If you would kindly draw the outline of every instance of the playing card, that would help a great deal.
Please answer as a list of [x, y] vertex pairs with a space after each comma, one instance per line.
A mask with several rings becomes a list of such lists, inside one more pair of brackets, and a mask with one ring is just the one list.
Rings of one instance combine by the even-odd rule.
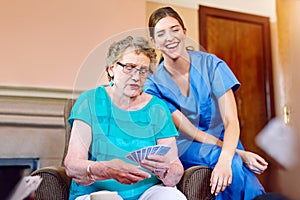
[[150, 147], [147, 147], [146, 153], [146, 157], [144, 158], [148, 158], [147, 157], [151, 152], [153, 147], [152, 146], [148, 146]]
[[171, 148], [172, 147], [161, 145], [163, 146], [159, 146], [161, 147], [156, 151], [156, 155], [158, 155], [163, 156], [167, 154]]
[[135, 162], [139, 163], [139, 160], [137, 155], [136, 152], [131, 152], [130, 154], [133, 158], [135, 161]]
[[156, 146], [151, 146], [140, 149], [132, 152], [128, 155], [127, 154], [126, 158], [134, 162], [138, 163], [142, 160], [146, 159], [148, 155], [158, 155], [162, 156], [166, 155], [171, 148], [171, 147], [164, 145], [154, 145]]
[[131, 154], [130, 154], [126, 156], [126, 158], [134, 162], [136, 162], [136, 161], [132, 156]]
[[152, 149], [150, 154], [156, 154], [157, 150], [161, 147], [157, 145], [156, 146], [152, 146]]
[[141, 152], [142, 156], [141, 154], [141, 160], [144, 160], [146, 158], [147, 154], [147, 148], [143, 148], [142, 150], [141, 148]]
[[136, 152], [138, 160], [139, 163], [142, 159], [142, 153], [141, 149], [139, 150], [136, 151]]

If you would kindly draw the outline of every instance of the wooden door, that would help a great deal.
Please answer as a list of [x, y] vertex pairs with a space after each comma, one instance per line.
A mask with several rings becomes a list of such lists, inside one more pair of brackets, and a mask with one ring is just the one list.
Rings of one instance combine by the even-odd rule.
[[[272, 74], [269, 21], [267, 17], [257, 16], [246, 14], [201, 6], [199, 7], [200, 35], [200, 44], [209, 52], [215, 54], [226, 62], [240, 81], [241, 86], [235, 94], [237, 104], [240, 123], [241, 133], [240, 137], [245, 149], [255, 152], [267, 159], [269, 157], [255, 144], [255, 137], [260, 131], [274, 115]], [[258, 177], [268, 192], [268, 182], [272, 167], [271, 165], [267, 171]]]

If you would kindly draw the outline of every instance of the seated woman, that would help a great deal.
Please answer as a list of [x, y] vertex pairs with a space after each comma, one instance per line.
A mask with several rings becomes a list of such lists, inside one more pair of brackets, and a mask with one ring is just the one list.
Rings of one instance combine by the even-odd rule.
[[214, 55], [199, 51], [190, 51], [185, 48], [186, 30], [182, 19], [177, 12], [170, 7], [164, 7], [156, 10], [152, 13], [149, 19], [149, 31], [151, 39], [155, 45], [162, 53], [163, 60], [159, 65], [156, 73], [150, 74], [145, 85], [145, 91], [150, 94], [156, 95], [166, 102], [172, 114], [173, 120], [180, 133], [177, 142], [180, 158], [185, 168], [200, 165], [204, 165], [212, 168], [211, 185], [211, 193], [216, 195], [216, 199], [233, 200], [251, 200], [255, 197], [264, 193], [264, 189], [256, 177], [253, 172], [260, 173], [267, 169], [268, 164], [263, 158], [256, 154], [251, 152], [245, 151], [239, 139], [240, 132], [234, 93], [238, 88], [240, 84], [226, 63]]
[[[101, 190], [117, 191], [120, 199], [130, 200], [171, 199], [183, 200], [187, 198], [175, 187], [182, 176], [184, 171], [181, 163], [178, 158], [175, 137], [178, 133], [172, 121], [171, 114], [163, 101], [156, 97], [141, 91], [143, 87], [150, 67], [156, 64], [156, 57], [155, 50], [151, 48], [146, 40], [142, 38], [134, 38], [130, 36], [110, 46], [107, 58], [107, 71], [111, 86], [102, 86], [82, 93], [77, 100], [71, 112], [69, 123], [72, 129], [68, 152], [64, 161], [67, 173], [72, 179], [70, 191], [70, 199], [90, 199], [89, 194]], [[165, 156], [149, 155], [143, 160], [139, 162], [139, 167], [125, 157], [131, 152], [152, 145], [167, 145], [172, 148]]]

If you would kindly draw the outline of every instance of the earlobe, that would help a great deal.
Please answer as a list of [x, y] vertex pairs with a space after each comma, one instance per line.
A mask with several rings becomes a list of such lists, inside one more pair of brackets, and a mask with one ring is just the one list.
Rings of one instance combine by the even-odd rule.
[[115, 65], [112, 65], [108, 67], [108, 73], [110, 77], [114, 77], [113, 72], [113, 70], [112, 70], [114, 66]]

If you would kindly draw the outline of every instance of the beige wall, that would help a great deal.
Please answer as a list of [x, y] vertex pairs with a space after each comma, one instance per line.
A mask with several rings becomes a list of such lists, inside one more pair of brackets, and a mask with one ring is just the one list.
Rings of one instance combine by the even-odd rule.
[[0, 23], [1, 27], [0, 48], [0, 65], [1, 69], [0, 78], [0, 86], [20, 86], [49, 88], [72, 89], [76, 78], [77, 73], [81, 65], [89, 54], [97, 45], [113, 35], [125, 31], [145, 26], [145, 0], [95, 0], [91, 1], [79, 0], [75, 1], [69, 0], [38, 1], [34, 0], [28, 0], [24, 1], [0, 1]]
[[300, 30], [300, 12], [299, 14], [300, 6], [300, 1], [296, 0], [278, 0], [278, 31], [279, 41], [280, 65], [285, 76], [284, 89], [286, 96], [287, 105], [291, 106], [290, 107], [291, 113], [291, 122], [293, 126], [297, 127], [297, 130], [300, 130], [300, 124], [297, 123], [300, 115], [300, 108], [299, 104], [300, 92], [299, 88], [300, 82], [299, 76], [300, 72], [299, 66], [300, 60], [299, 54], [300, 50], [300, 40], [299, 36]]
[[[296, 0], [277, 0], [278, 28], [278, 36], [279, 40], [278, 44], [279, 48], [279, 65], [281, 70], [284, 75], [284, 82], [281, 86], [284, 92], [285, 96], [284, 96], [286, 104], [290, 107], [290, 120], [291, 120], [290, 124], [294, 129], [299, 143], [300, 145], [300, 126], [299, 122], [300, 112], [300, 107], [299, 103], [300, 95], [299, 84], [300, 86], [300, 81], [299, 77], [300, 73], [299, 67], [300, 59], [299, 55], [300, 49], [300, 41], [299, 37], [300, 29], [300, 1]], [[278, 170], [279, 177], [278, 184], [279, 189], [285, 194], [293, 199], [300, 199], [300, 193], [298, 185], [300, 184], [300, 174], [299, 169], [300, 165], [298, 161], [298, 165], [289, 170]], [[281, 148], [289, 148], [284, 146]], [[298, 156], [300, 155], [298, 152]]]

